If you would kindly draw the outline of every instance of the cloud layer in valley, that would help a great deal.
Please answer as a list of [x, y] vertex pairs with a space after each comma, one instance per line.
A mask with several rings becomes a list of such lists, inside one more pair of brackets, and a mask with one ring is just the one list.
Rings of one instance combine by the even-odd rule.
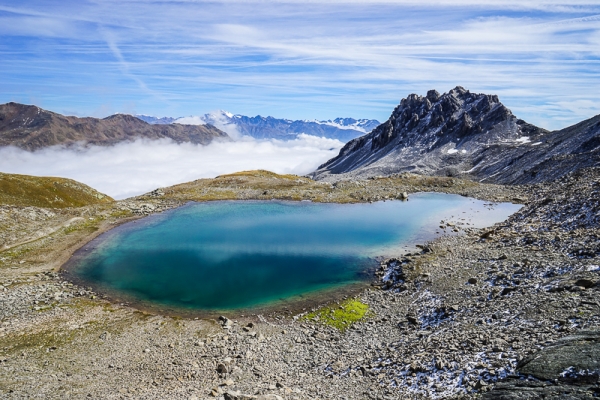
[[75, 148], [51, 147], [33, 153], [12, 147], [0, 148], [0, 171], [41, 176], [57, 176], [75, 179], [115, 198], [120, 199], [148, 192], [156, 188], [244, 170], [265, 169], [279, 173], [305, 174], [314, 170], [322, 163], [337, 154], [343, 143], [335, 140], [300, 134], [298, 139], [289, 141], [267, 140], [254, 140], [246, 137], [236, 142], [215, 142], [205, 147], [187, 143], [179, 144], [166, 140], [125, 142], [109, 147], [96, 146]]
[[561, 128], [600, 113], [600, 5], [597, 0], [518, 0], [502, 1], [448, 0], [399, 0], [269, 1], [253, 0], [190, 1], [124, 0], [46, 2], [39, 0], [19, 2], [0, 0], [0, 55], [2, 59], [0, 99], [34, 103], [60, 113], [101, 116], [119, 112], [166, 116], [196, 115], [218, 108], [245, 115], [270, 115], [294, 119], [329, 119], [337, 117], [373, 118], [384, 122], [400, 99], [413, 92], [421, 94], [432, 88], [446, 92], [458, 84], [476, 92], [495, 93], [518, 116], [545, 128]]

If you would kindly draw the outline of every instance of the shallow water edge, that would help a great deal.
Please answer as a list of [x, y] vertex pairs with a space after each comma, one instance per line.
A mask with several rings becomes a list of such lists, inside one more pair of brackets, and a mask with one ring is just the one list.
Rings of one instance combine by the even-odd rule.
[[[155, 303], [141, 299], [123, 292], [98, 285], [82, 278], [76, 272], [77, 261], [85, 257], [111, 238], [126, 230], [135, 229], [150, 225], [158, 219], [167, 219], [170, 213], [177, 212], [181, 207], [124, 224], [100, 235], [80, 248], [62, 268], [62, 274], [69, 280], [83, 286], [91, 286], [95, 291], [111, 301], [124, 304], [149, 313], [186, 317], [210, 317], [224, 313], [244, 316], [282, 312], [297, 313], [308, 310], [322, 304], [337, 301], [358, 294], [367, 287], [375, 279], [374, 272], [382, 258], [373, 256], [369, 268], [365, 268], [359, 282], [321, 289], [272, 301], [267, 304], [257, 305], [246, 308], [241, 308], [221, 310], [215, 309], [210, 310], [192, 309]], [[396, 246], [391, 250], [387, 248], [385, 256], [399, 256], [415, 249], [414, 245], [428, 241], [447, 233], [441, 232], [419, 232], [403, 242], [402, 247]], [[413, 195], [417, 198], [428, 193]], [[293, 201], [281, 203], [299, 204]], [[451, 234], [460, 234], [461, 232], [451, 232]], [[250, 203], [253, 201], [243, 201], [243, 203]], [[484, 206], [493, 206], [489, 203]]]

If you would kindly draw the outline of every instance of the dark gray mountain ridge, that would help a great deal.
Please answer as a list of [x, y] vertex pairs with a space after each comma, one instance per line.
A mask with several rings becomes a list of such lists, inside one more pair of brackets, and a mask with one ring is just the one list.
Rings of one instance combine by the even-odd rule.
[[366, 135], [348, 142], [341, 150], [339, 155], [323, 164], [311, 176], [318, 180], [334, 180], [409, 172], [427, 175], [459, 176], [489, 183], [514, 184], [534, 183], [554, 179], [580, 168], [600, 165], [600, 115], [565, 129], [550, 132], [519, 119], [501, 103], [496, 95], [475, 94], [459, 86], [442, 95], [432, 89], [425, 97], [413, 94], [402, 100], [388, 120]]
[[53, 112], [47, 111], [35, 106], [16, 103], [0, 104], [0, 146], [14, 146], [29, 150], [34, 150], [55, 145], [71, 145], [77, 143], [83, 143], [99, 145], [111, 145], [124, 141], [131, 141], [139, 138], [154, 139], [169, 138], [179, 143], [184, 142], [206, 145], [216, 139], [223, 140], [231, 140], [228, 135], [215, 127], [210, 125], [151, 125], [130, 115], [122, 114], [116, 114], [103, 119], [99, 119], [90, 117], [82, 118], [61, 115]]
[[[238, 114], [234, 115], [224, 111], [206, 114], [195, 118], [199, 121], [217, 126], [226, 131], [230, 128], [234, 128], [238, 134], [249, 136], [258, 139], [268, 139], [291, 140], [297, 138], [299, 134], [304, 134], [335, 139], [345, 142], [367, 133], [380, 124], [378, 120], [346, 118], [337, 118], [333, 120], [321, 121], [280, 119], [269, 116], [265, 117], [260, 116], [250, 117]], [[151, 124], [163, 124], [176, 123], [181, 120], [186, 120], [189, 118], [174, 118], [166, 117], [160, 118], [142, 115], [135, 116]]]

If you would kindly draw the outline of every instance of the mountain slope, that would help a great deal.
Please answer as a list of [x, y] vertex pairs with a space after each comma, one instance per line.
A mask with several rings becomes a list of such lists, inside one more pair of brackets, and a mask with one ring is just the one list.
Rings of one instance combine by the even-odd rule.
[[0, 173], [0, 204], [6, 205], [27, 206], [31, 206], [51, 208], [79, 207], [93, 204], [108, 203], [113, 202], [113, 199], [84, 184], [70, 179], [50, 177], [40, 177], [24, 175]]
[[413, 94], [402, 100], [388, 120], [367, 135], [347, 143], [337, 156], [321, 166], [312, 174], [315, 179], [335, 180], [344, 177], [384, 175], [407, 171], [429, 175], [462, 176], [486, 182], [501, 183], [532, 183], [556, 178], [581, 167], [598, 165], [600, 147], [598, 117], [559, 131], [549, 132], [520, 120], [493, 95], [475, 94], [461, 87], [457, 87], [441, 96], [436, 90], [429, 91], [425, 97]]
[[207, 125], [202, 126], [173, 124], [169, 125], [151, 125], [133, 116], [122, 114], [113, 115], [103, 119], [66, 116], [44, 110], [34, 106], [12, 103], [0, 105], [0, 146], [7, 146], [11, 145], [30, 150], [34, 150], [54, 145], [66, 145], [82, 142], [99, 145], [109, 145], [128, 140], [134, 140], [138, 138], [156, 139], [169, 138], [177, 142], [190, 142], [198, 144], [209, 144], [213, 139], [229, 140], [228, 135], [213, 126]]
[[176, 123], [203, 124], [210, 124], [216, 126], [234, 136], [239, 135], [250, 136], [259, 139], [269, 139], [292, 140], [302, 133], [310, 135], [335, 139], [345, 142], [367, 133], [380, 124], [377, 120], [345, 118], [337, 118], [333, 120], [321, 121], [279, 119], [272, 117], [234, 115], [225, 111], [218, 111], [200, 116], [179, 118], [175, 119], [167, 117], [159, 118], [141, 115], [135, 116], [149, 123], [156, 124], [162, 124], [172, 122]]

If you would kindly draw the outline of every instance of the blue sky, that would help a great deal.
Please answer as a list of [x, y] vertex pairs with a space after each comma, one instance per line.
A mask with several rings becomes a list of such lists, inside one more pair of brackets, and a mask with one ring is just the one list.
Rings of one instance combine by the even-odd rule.
[[34, 104], [63, 114], [102, 117], [118, 112], [168, 116], [198, 115], [218, 108], [251, 116], [259, 114], [298, 119], [328, 119], [343, 116], [386, 120], [400, 99], [413, 92], [423, 94], [432, 87], [443, 93], [460, 84], [474, 92], [495, 93], [520, 118], [549, 129], [561, 128], [600, 113], [600, 3], [596, 1], [473, 1], [469, 0], [343, 1], [164, 1], [110, 0], [14, 1], [0, 0], [0, 103], [12, 101]]

